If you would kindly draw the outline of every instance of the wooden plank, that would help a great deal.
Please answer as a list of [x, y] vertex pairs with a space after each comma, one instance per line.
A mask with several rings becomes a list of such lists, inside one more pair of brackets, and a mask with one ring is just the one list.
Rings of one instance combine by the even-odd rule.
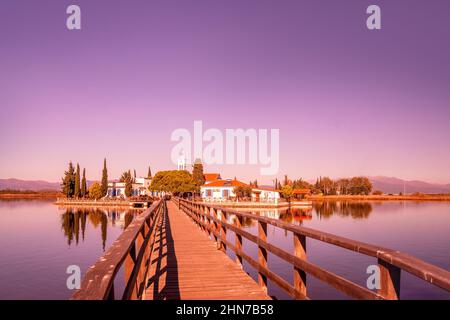
[[[258, 245], [258, 261], [260, 265], [264, 268], [268, 267], [267, 266], [267, 250], [262, 246]], [[267, 224], [263, 222], [259, 221], [258, 222], [258, 234], [259, 240], [263, 242], [267, 242]], [[258, 282], [265, 292], [267, 292], [267, 276], [259, 271], [258, 276]]]
[[379, 259], [378, 261], [380, 269], [380, 280], [381, 288], [378, 293], [386, 299], [393, 300], [398, 300], [400, 297], [400, 277], [401, 271], [399, 268], [392, 265], [388, 263], [383, 260]]
[[155, 213], [161, 202], [157, 201], [141, 215], [137, 216], [118, 238], [114, 242], [104, 255], [92, 266], [88, 270], [81, 284], [81, 288], [73, 294], [72, 299], [89, 300], [103, 300], [111, 298], [114, 279], [116, 274], [122, 265], [129, 253], [135, 245], [135, 241], [146, 220], [148, 220]]
[[[158, 226], [161, 232], [157, 232], [156, 242], [162, 240], [160, 251], [152, 259], [149, 274], [149, 279], [144, 295], [144, 299], [271, 299], [260, 287], [257, 283], [223, 252], [217, 249], [213, 241], [203, 232], [199, 232], [198, 227], [191, 218], [179, 209], [175, 203], [167, 202], [168, 212], [163, 226]], [[215, 226], [215, 237], [220, 234], [220, 230]], [[204, 208], [198, 207], [196, 211], [204, 213]], [[193, 215], [192, 218], [201, 221], [199, 215]], [[220, 221], [216, 216], [217, 221], [213, 221], [214, 225]]]
[[[293, 274], [294, 288], [301, 293], [306, 296], [307, 295], [306, 290], [306, 272], [294, 266]], [[293, 235], [294, 247], [294, 255], [300, 259], [305, 260], [307, 259], [306, 252], [306, 237], [302, 235], [295, 234]]]

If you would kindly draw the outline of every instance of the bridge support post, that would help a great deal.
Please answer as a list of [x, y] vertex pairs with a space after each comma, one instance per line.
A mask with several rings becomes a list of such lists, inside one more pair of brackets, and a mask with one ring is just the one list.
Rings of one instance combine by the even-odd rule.
[[212, 231], [214, 240], [218, 249], [219, 249], [219, 247], [217, 235], [218, 229], [218, 225], [215, 219], [217, 219], [217, 209], [213, 208], [212, 209], [212, 216], [213, 218], [212, 223]]
[[[220, 227], [221, 230], [220, 235], [221, 233], [220, 249], [225, 252], [227, 248], [225, 242], [227, 239], [227, 231], [223, 224], [221, 224]], [[222, 210], [221, 211], [221, 221], [226, 223], [227, 219], [227, 215], [226, 211]]]
[[[306, 273], [302, 270], [294, 266], [293, 275], [293, 281], [295, 290], [306, 296]], [[295, 233], [293, 234], [294, 248], [294, 255], [299, 258], [303, 260], [307, 260], [306, 249], [306, 237]]]
[[[267, 242], [267, 223], [259, 221], [258, 222], [258, 232], [259, 240], [265, 242]], [[260, 265], [265, 268], [267, 267], [267, 250], [261, 246], [258, 245], [258, 260]], [[265, 292], [267, 292], [267, 278], [263, 273], [259, 272], [258, 273], [258, 282]]]
[[386, 299], [391, 300], [398, 300], [400, 297], [400, 276], [401, 272], [400, 268], [396, 267], [381, 259], [378, 259], [378, 264], [380, 268], [380, 283], [381, 287], [378, 293]]
[[[235, 243], [236, 251], [237, 251], [242, 250], [242, 236], [237, 233], [235, 233]], [[235, 222], [235, 226], [239, 229], [241, 229], [242, 225], [242, 217], [238, 216], [237, 215]], [[242, 269], [243, 267], [243, 261], [242, 256], [241, 256], [236, 252], [236, 262]]]

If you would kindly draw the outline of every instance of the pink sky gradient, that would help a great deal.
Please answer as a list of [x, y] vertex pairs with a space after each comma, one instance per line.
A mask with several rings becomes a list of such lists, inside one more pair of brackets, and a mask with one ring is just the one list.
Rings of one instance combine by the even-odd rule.
[[[111, 178], [117, 178], [125, 169], [136, 169], [140, 175], [145, 175], [150, 164], [153, 171], [176, 168], [170, 161], [171, 133], [176, 128], [193, 129], [193, 120], [202, 120], [205, 128], [280, 128], [280, 178], [285, 173], [294, 178], [314, 179], [321, 174], [335, 177], [359, 175], [382, 175], [450, 184], [450, 62], [449, 22], [450, 1], [374, 1], [382, 7], [383, 30], [370, 32], [365, 26], [365, 10], [371, 1], [159, 1], [75, 1], [82, 9], [82, 31], [68, 31], [65, 26], [65, 8], [74, 1], [20, 1], [4, 0], [0, 5], [0, 177], [58, 181], [71, 159], [87, 169], [88, 179], [100, 179], [103, 157], [107, 158]], [[206, 167], [206, 171], [220, 171], [223, 177], [237, 177], [244, 181], [256, 178], [265, 184], [275, 177], [259, 177], [259, 165]]]

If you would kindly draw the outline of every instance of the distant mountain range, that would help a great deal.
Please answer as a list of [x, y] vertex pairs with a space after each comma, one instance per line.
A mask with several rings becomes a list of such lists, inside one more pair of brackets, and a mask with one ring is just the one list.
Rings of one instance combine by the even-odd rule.
[[[8, 189], [17, 190], [45, 191], [60, 191], [61, 189], [60, 182], [51, 182], [40, 180], [24, 180], [11, 178], [9, 179], [0, 179], [0, 190]], [[88, 186], [93, 182], [87, 181]]]
[[41, 180], [23, 180], [11, 178], [12, 179], [0, 179], [0, 190], [8, 189], [19, 190], [30, 190], [34, 191], [51, 190], [60, 190], [60, 182], [49, 182]]
[[390, 194], [397, 194], [401, 192], [404, 193], [409, 194], [417, 192], [423, 193], [434, 194], [450, 193], [450, 184], [442, 184], [430, 183], [422, 181], [416, 180], [403, 180], [398, 178], [392, 177], [377, 176], [373, 177], [369, 177], [369, 178], [373, 185], [373, 190], [379, 190], [385, 193]]
[[[373, 190], [379, 190], [388, 194], [397, 194], [405, 190], [407, 194], [418, 192], [423, 193], [435, 194], [444, 193], [450, 194], [450, 184], [438, 184], [415, 180], [403, 180], [398, 178], [381, 176], [369, 177], [369, 178], [373, 185]], [[0, 179], [0, 190], [8, 189], [19, 190], [30, 190], [34, 191], [53, 190], [59, 191], [61, 189], [60, 182], [49, 182], [41, 180], [23, 180], [10, 178], [12, 179]], [[92, 182], [88, 181], [88, 187]]]

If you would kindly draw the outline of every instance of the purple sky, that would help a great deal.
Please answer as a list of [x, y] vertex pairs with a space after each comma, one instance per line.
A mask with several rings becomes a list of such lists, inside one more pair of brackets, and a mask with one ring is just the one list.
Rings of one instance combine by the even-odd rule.
[[[170, 160], [171, 132], [180, 127], [193, 130], [193, 120], [202, 120], [205, 128], [280, 128], [280, 175], [310, 179], [318, 176], [383, 175], [450, 183], [450, 0], [414, 1], [347, 0], [343, 1], [251, 1], [247, 0], [217, 1], [92, 1], [74, 0], [35, 1], [1, 0], [0, 7], [0, 177], [58, 181], [70, 159], [87, 168], [88, 179], [99, 179], [103, 158], [107, 156], [111, 178], [116, 178], [124, 169], [137, 169], [138, 174], [145, 174], [149, 163], [154, 171], [175, 168]], [[259, 166], [241, 166], [206, 167], [206, 171], [221, 171], [224, 178], [236, 176], [244, 181], [254, 178], [268, 182], [272, 177], [259, 177]], [[82, 9], [82, 31], [66, 30], [66, 6], [77, 3]], [[366, 7], [376, 3], [382, 8], [382, 31], [369, 31], [366, 27]]]

